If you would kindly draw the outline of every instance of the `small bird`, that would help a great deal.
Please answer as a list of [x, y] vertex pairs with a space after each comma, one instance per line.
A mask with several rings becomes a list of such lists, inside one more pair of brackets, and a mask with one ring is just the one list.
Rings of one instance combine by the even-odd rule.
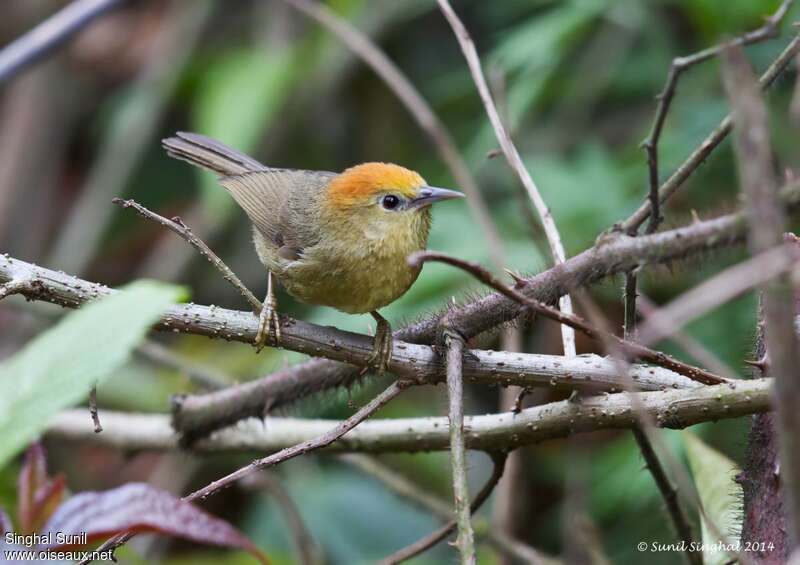
[[365, 163], [351, 167], [340, 174], [324, 171], [271, 168], [219, 142], [198, 134], [180, 132], [162, 142], [168, 155], [216, 173], [220, 183], [246, 213], [253, 225], [253, 239], [258, 256], [268, 272], [267, 296], [260, 314], [256, 345], [261, 349], [271, 332], [280, 342], [280, 329], [274, 283], [274, 278], [294, 297], [304, 303], [328, 306], [352, 314], [371, 313], [377, 324], [371, 361], [383, 373], [391, 357], [392, 343], [390, 324], [377, 311], [396, 300], [407, 291], [419, 275], [420, 267], [411, 267], [407, 262], [408, 255], [426, 248], [431, 221], [430, 205], [438, 201], [464, 197], [462, 193], [448, 189], [432, 187], [416, 172], [391, 163]]

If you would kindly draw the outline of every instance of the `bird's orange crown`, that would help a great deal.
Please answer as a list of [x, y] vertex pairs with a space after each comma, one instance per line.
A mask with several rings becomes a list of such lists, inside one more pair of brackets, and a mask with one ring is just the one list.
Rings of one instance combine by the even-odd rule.
[[349, 168], [332, 180], [329, 186], [328, 195], [331, 203], [338, 207], [352, 206], [369, 200], [375, 195], [383, 191], [389, 191], [396, 192], [407, 198], [413, 198], [421, 187], [426, 185], [426, 181], [416, 172], [395, 164], [387, 163], [372, 162], [362, 164]]

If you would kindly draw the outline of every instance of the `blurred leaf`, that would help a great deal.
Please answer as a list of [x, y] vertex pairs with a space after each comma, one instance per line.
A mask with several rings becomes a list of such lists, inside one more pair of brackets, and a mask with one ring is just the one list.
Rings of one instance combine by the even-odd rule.
[[[740, 502], [743, 495], [741, 486], [733, 480], [740, 470], [733, 461], [709, 446], [691, 432], [683, 431], [682, 436], [697, 490], [705, 513], [721, 534], [737, 540], [741, 530], [742, 513], [740, 509]], [[709, 565], [722, 565], [730, 562], [731, 557], [723, 551], [704, 551], [704, 564]], [[705, 518], [701, 515], [702, 533], [702, 541], [704, 545], [712, 545], [724, 540], [720, 540], [711, 531]]]
[[[56, 540], [58, 534], [67, 539], [71, 536], [79, 536], [85, 533], [88, 542], [104, 539], [126, 532], [155, 532], [183, 538], [200, 543], [243, 549], [251, 553], [262, 563], [267, 563], [267, 559], [250, 540], [225, 521], [214, 517], [190, 503], [179, 499], [173, 495], [144, 483], [130, 483], [120, 487], [102, 492], [85, 492], [75, 495], [58, 508], [43, 530], [42, 534], [51, 534], [51, 539]], [[49, 549], [66, 549], [76, 545], [54, 543], [49, 545]]]
[[105, 378], [123, 364], [133, 349], [168, 305], [175, 301], [181, 294], [180, 288], [149, 281], [141, 281], [129, 285], [122, 291], [88, 304], [79, 310], [68, 315], [54, 327], [33, 339], [24, 349], [0, 366], [0, 381], [15, 384], [6, 388], [6, 393], [0, 397], [0, 467], [47, 427], [50, 418], [61, 409], [72, 405], [85, 397], [92, 386]]
[[[288, 48], [267, 50], [259, 47], [226, 52], [214, 59], [205, 71], [195, 107], [194, 123], [197, 131], [221, 141], [242, 152], [251, 152], [285, 100], [294, 74], [294, 51]], [[208, 207], [216, 213], [225, 213], [233, 210], [233, 202], [210, 175], [204, 175], [202, 184]]]
[[18, 509], [19, 533], [26, 534], [37, 532], [62, 501], [65, 483], [63, 475], [52, 479], [47, 475], [45, 451], [40, 442], [36, 442], [28, 448], [18, 480]]

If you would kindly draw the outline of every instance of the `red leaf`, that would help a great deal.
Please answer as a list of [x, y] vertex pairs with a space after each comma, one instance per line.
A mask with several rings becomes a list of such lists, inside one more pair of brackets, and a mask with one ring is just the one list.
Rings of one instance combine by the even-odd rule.
[[[143, 483], [129, 483], [118, 488], [102, 492], [85, 492], [73, 496], [58, 508], [41, 533], [52, 533], [52, 540], [56, 541], [56, 534], [60, 534], [62, 540], [74, 535], [74, 543], [52, 544], [49, 548], [67, 549], [129, 531], [140, 532], [158, 532], [202, 543], [244, 549], [251, 553], [263, 563], [267, 563], [266, 557], [242, 534], [227, 522], [216, 518], [188, 502], [180, 500], [171, 494]], [[81, 540], [77, 537], [86, 532], [86, 540]]]
[[[31, 445], [25, 453], [23, 465], [18, 478], [18, 516], [20, 531], [25, 534], [35, 532], [47, 519], [49, 515], [42, 515], [45, 506], [36, 503], [47, 497], [46, 493], [52, 490], [53, 486], [47, 474], [45, 452], [43, 446], [38, 442]], [[63, 490], [63, 479], [57, 493], [60, 498], [60, 494]]]

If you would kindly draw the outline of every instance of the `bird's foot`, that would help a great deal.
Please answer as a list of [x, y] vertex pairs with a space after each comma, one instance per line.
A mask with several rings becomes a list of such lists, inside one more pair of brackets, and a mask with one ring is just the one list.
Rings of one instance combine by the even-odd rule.
[[377, 370], [379, 374], [383, 374], [388, 369], [392, 354], [393, 342], [391, 327], [388, 321], [377, 312], [370, 312], [377, 324], [374, 340], [374, 346], [373, 351], [368, 360], [368, 365], [373, 367]]
[[281, 339], [280, 322], [277, 311], [277, 300], [272, 287], [272, 281], [270, 280], [268, 286], [268, 292], [259, 315], [259, 326], [255, 341], [255, 345], [258, 353], [266, 345], [270, 334], [274, 334], [274, 342], [277, 346]]

